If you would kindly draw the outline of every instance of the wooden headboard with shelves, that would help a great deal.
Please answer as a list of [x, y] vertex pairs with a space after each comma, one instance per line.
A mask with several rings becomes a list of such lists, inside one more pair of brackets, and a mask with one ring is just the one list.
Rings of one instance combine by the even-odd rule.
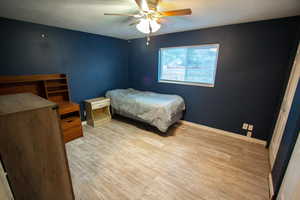
[[69, 89], [67, 75], [65, 74], [42, 74], [40, 75], [33, 75], [11, 76], [0, 76], [0, 95], [3, 95], [19, 93], [32, 93], [54, 102], [58, 104], [59, 108], [59, 112], [61, 119], [61, 123], [64, 135], [65, 143], [76, 138], [83, 136], [80, 118], [80, 108], [78, 104], [71, 102]]
[[59, 104], [63, 102], [69, 102], [70, 98], [68, 86], [67, 77], [65, 74], [47, 74], [43, 75], [35, 75], [13, 76], [0, 76], [0, 95], [9, 94], [29, 92], [50, 100]]

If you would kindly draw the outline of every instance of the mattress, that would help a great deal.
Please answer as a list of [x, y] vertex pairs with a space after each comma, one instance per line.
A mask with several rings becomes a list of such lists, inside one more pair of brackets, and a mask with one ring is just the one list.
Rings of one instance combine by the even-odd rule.
[[120, 115], [144, 122], [156, 127], [162, 132], [166, 132], [171, 125], [179, 120], [182, 116], [182, 114], [185, 109], [185, 104], [183, 98], [177, 95], [173, 95], [161, 94], [152, 92], [144, 91], [140, 91], [130, 88], [128, 89], [121, 89], [111, 90], [106, 93], [106, 97], [111, 98], [111, 105], [114, 112]]

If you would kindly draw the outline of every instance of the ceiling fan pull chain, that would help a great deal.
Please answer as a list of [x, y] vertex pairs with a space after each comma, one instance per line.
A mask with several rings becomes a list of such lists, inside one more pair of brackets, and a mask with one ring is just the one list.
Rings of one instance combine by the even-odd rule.
[[150, 42], [150, 37], [152, 33], [152, 29], [150, 21], [149, 22], [149, 34], [147, 36], [147, 40], [146, 45], [149, 46]]
[[146, 45], [149, 46], [150, 42], [150, 32], [147, 36], [147, 40]]

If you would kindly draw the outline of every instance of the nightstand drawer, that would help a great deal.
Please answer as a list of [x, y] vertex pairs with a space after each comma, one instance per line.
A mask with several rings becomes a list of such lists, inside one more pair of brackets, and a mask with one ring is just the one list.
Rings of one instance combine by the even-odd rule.
[[92, 109], [97, 109], [102, 108], [108, 106], [110, 106], [110, 101], [111, 100], [107, 99], [105, 101], [93, 102], [92, 105], [91, 103]]

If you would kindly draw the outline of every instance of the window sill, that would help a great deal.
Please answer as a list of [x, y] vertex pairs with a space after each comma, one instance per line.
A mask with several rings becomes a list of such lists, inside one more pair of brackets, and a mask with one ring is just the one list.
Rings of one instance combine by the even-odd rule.
[[191, 82], [183, 82], [179, 81], [163, 80], [158, 80], [158, 83], [169, 83], [173, 84], [188, 85], [193, 86], [208, 87], [213, 88], [214, 86], [214, 84], [197, 83]]

